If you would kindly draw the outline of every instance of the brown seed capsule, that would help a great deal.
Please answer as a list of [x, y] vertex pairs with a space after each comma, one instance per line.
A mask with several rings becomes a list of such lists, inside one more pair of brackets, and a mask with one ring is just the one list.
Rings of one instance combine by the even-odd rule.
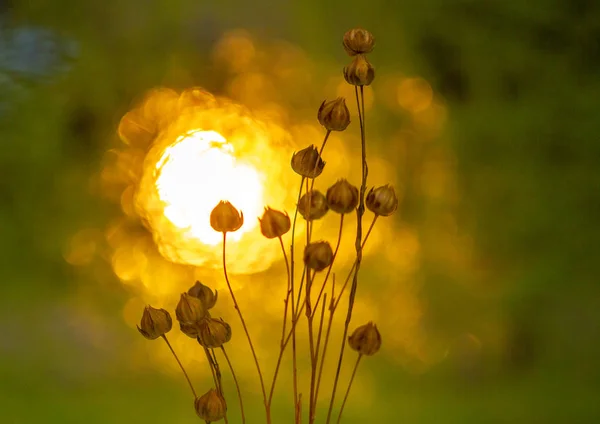
[[321, 271], [328, 267], [333, 262], [333, 252], [329, 243], [325, 241], [319, 241], [317, 242], [312, 242], [305, 247], [304, 254], [304, 264], [310, 269], [317, 271]]
[[145, 307], [141, 321], [140, 326], [137, 327], [138, 331], [147, 339], [152, 340], [162, 336], [170, 331], [172, 327], [172, 320], [170, 315], [167, 310], [154, 308], [149, 305]]
[[280, 237], [289, 231], [291, 224], [289, 216], [286, 213], [266, 207], [262, 217], [259, 220], [261, 232], [265, 237], [270, 239]]
[[291, 161], [292, 169], [298, 174], [307, 178], [316, 178], [322, 173], [325, 163], [322, 159], [317, 149], [314, 145], [308, 147], [293, 154]]
[[345, 179], [340, 179], [327, 190], [326, 198], [329, 208], [334, 211], [341, 214], [346, 214], [355, 210], [359, 202], [359, 193], [358, 188], [352, 185]]
[[188, 294], [193, 297], [197, 298], [201, 301], [203, 305], [206, 310], [213, 308], [217, 302], [218, 294], [216, 290], [214, 292], [207, 286], [203, 285], [200, 281], [196, 281], [195, 285], [188, 290]]
[[198, 326], [198, 331], [197, 335], [198, 341], [201, 345], [207, 348], [216, 348], [220, 347], [231, 339], [231, 328], [224, 320], [210, 318], [202, 321]]
[[368, 31], [361, 28], [356, 28], [348, 31], [344, 34], [343, 43], [344, 48], [350, 56], [354, 56], [358, 54], [364, 54], [369, 53], [373, 50], [375, 43], [375, 37]]
[[224, 418], [227, 410], [227, 406], [224, 398], [213, 387], [209, 391], [200, 397], [195, 399], [194, 405], [197, 415], [208, 423], [220, 420]]
[[354, 350], [364, 355], [370, 356], [378, 352], [381, 346], [381, 336], [375, 324], [370, 322], [357, 328], [348, 339], [349, 346]]
[[394, 189], [391, 185], [386, 185], [375, 188], [372, 188], [367, 195], [365, 201], [367, 208], [377, 215], [384, 216], [388, 216], [395, 212], [398, 206], [398, 199]]
[[350, 65], [346, 66], [343, 71], [345, 80], [351, 85], [360, 86], [370, 85], [375, 76], [375, 71], [372, 65], [368, 61], [364, 55], [356, 55]]
[[195, 338], [197, 337], [198, 325], [202, 320], [208, 317], [208, 313], [200, 299], [192, 296], [187, 293], [182, 293], [176, 309], [176, 315], [177, 319], [180, 323], [180, 327], [182, 332], [190, 337]]
[[[308, 193], [303, 195], [300, 199], [298, 206], [298, 211], [305, 219], [310, 220], [317, 220], [321, 218], [326, 214], [329, 209], [327, 203], [326, 198], [320, 191], [316, 190], [312, 190]], [[309, 201], [310, 196], [310, 209], [308, 203]]]
[[210, 224], [213, 229], [218, 232], [233, 232], [238, 230], [242, 226], [244, 221], [243, 214], [239, 211], [228, 201], [221, 201], [212, 211], [210, 215]]
[[346, 129], [350, 122], [350, 114], [344, 98], [340, 97], [330, 102], [324, 101], [321, 105], [318, 112], [318, 117], [319, 123], [329, 131], [342, 131]]

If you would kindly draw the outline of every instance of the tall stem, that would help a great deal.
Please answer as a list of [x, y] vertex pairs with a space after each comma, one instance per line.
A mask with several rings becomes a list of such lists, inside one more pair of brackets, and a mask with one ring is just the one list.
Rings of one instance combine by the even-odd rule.
[[222, 256], [224, 276], [235, 308], [240, 318], [243, 328], [248, 340], [259, 377], [267, 419], [267, 423], [271, 424], [270, 408], [267, 399], [263, 377], [255, 350], [246, 324], [232, 289], [228, 276], [226, 264], [226, 232], [223, 232], [223, 245]]
[[315, 414], [313, 401], [316, 381], [316, 356], [314, 335], [313, 326], [313, 319], [314, 315], [311, 313], [310, 296], [310, 289], [317, 271], [313, 271], [312, 277], [309, 269], [305, 296], [306, 302], [306, 313], [308, 325], [310, 357], [311, 369], [310, 387], [309, 404], [309, 423], [313, 423]]
[[187, 373], [175, 352], [167, 338], [164, 334], [161, 337], [163, 338], [172, 353], [180, 367], [187, 381], [195, 399], [197, 398], [197, 396], [195, 390]]
[[[292, 339], [293, 372], [293, 387], [294, 403], [295, 411], [298, 407], [299, 402], [298, 393], [297, 364], [296, 334], [295, 331], [296, 311], [294, 307], [295, 305], [294, 271], [294, 255], [295, 233], [296, 223], [298, 212], [298, 206], [302, 193], [302, 189], [305, 181], [305, 177], [302, 177], [295, 209], [292, 227], [290, 254], [290, 279], [292, 323], [291, 335]], [[295, 414], [297, 424], [300, 422], [297, 420], [298, 414]], [[283, 355], [283, 348], [280, 354]]]
[[[279, 240], [282, 251], [286, 265], [287, 274], [288, 282], [288, 287], [285, 300], [283, 326], [282, 335], [280, 343], [280, 350], [278, 358], [274, 372], [273, 379], [270, 390], [268, 400], [269, 407], [271, 405], [278, 373], [281, 363], [286, 344], [285, 341], [285, 335], [287, 316], [287, 312], [289, 304], [289, 300], [291, 295], [291, 279], [290, 268], [284, 245], [281, 237], [279, 237]], [[293, 314], [293, 304], [292, 306], [292, 316]]]
[[359, 365], [362, 357], [364, 355], [360, 354], [359, 354], [352, 373], [347, 390], [344, 397], [338, 417], [337, 422], [339, 424], [341, 420], [342, 414], [347, 400], [357, 371]]
[[327, 417], [326, 423], [329, 424], [335, 399], [336, 391], [343, 359], [346, 343], [346, 339], [354, 305], [358, 282], [358, 274], [360, 269], [362, 258], [362, 218], [364, 214], [365, 207], [364, 203], [368, 173], [368, 169], [366, 155], [366, 140], [365, 127], [364, 104], [364, 94], [362, 85], [360, 91], [362, 101], [359, 101], [358, 88], [356, 85], [355, 90], [359, 115], [361, 133], [362, 173], [362, 181], [360, 189], [359, 204], [357, 211], [357, 231], [355, 244], [356, 254], [356, 263], [354, 275], [350, 293], [348, 310], [345, 322], [339, 358]]
[[221, 346], [221, 349], [230, 369], [234, 382], [235, 383], [239, 401], [241, 413], [242, 423], [244, 424], [245, 422], [245, 416], [243, 402], [240, 388], [234, 369], [232, 364], [228, 356], [224, 347], [225, 346]]

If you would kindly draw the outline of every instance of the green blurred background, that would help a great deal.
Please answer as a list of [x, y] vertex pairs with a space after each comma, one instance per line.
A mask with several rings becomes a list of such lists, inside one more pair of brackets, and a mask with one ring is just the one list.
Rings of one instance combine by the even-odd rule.
[[[101, 227], [120, 211], [90, 191], [90, 177], [100, 171], [104, 151], [117, 144], [115, 132], [119, 119], [148, 88], [163, 84], [179, 88], [200, 84], [218, 94], [221, 84], [210, 63], [211, 46], [228, 30], [242, 28], [265, 39], [284, 39], [303, 49], [322, 74], [342, 67], [346, 60], [338, 41], [347, 29], [359, 25], [371, 30], [379, 40], [372, 60], [380, 72], [423, 76], [444, 102], [449, 114], [441, 142], [452, 154], [459, 201], [427, 201], [408, 177], [401, 218], [417, 230], [421, 241], [420, 298], [427, 306], [422, 325], [429, 333], [460, 341], [447, 359], [420, 370], [383, 359], [370, 366], [376, 398], [368, 408], [349, 408], [347, 423], [600, 423], [600, 290], [597, 265], [600, 201], [600, 3], [592, 0], [473, 1], [469, 0], [278, 2], [271, 0], [206, 2], [189, 0], [125, 1], [0, 1], [0, 271], [0, 423], [127, 423], [196, 422], [182, 380], [133, 364], [125, 353], [134, 336], [120, 314], [128, 296], [107, 264], [95, 268], [94, 277], [67, 264], [62, 255], [70, 237], [81, 228]], [[472, 239], [469, 266], [458, 271], [438, 250], [439, 233], [449, 229], [430, 217], [451, 206], [455, 231]], [[501, 326], [501, 342], [488, 350], [485, 331]], [[403, 125], [403, 120], [379, 119], [383, 135]], [[85, 287], [85, 303], [74, 298]]]

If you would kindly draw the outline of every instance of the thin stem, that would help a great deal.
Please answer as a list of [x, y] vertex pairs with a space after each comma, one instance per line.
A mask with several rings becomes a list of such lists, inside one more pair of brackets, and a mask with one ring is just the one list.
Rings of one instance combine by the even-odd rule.
[[[338, 297], [335, 299], [338, 304], [350, 278], [353, 274], [356, 264], [356, 260], [355, 260], [347, 277]], [[365, 245], [376, 221], [378, 217], [377, 214], [373, 220], [370, 227], [368, 232], [365, 237], [362, 244], [363, 249]], [[296, 309], [300, 308], [297, 314], [298, 318], [304, 310], [305, 304], [303, 303], [299, 306], [300, 300], [299, 298]], [[291, 333], [288, 333], [288, 338], [290, 337]], [[302, 284], [301, 287], [302, 289]]]
[[[329, 137], [331, 133], [331, 130], [327, 130], [323, 141], [319, 151], [319, 157], [321, 157]], [[314, 223], [313, 222], [309, 222], [307, 221], [308, 240], [309, 242], [312, 235], [312, 228]], [[314, 187], [315, 179], [314, 177], [311, 181], [310, 189], [309, 193], [312, 193]], [[308, 199], [309, 211], [310, 212], [311, 199], [310, 195], [308, 195]], [[310, 216], [310, 213], [308, 213], [308, 216]], [[316, 169], [316, 164], [315, 166], [315, 171]], [[308, 191], [308, 187], [307, 185], [307, 189]]]
[[[285, 334], [287, 317], [287, 313], [291, 291], [291, 277], [289, 264], [284, 245], [281, 237], [279, 237], [280, 244], [285, 261], [286, 265], [287, 274], [288, 280], [288, 287], [286, 295], [284, 310], [284, 314], [282, 335], [280, 345], [280, 350], [274, 373], [272, 382], [269, 394], [268, 401], [269, 406], [271, 405], [277, 378], [282, 359], [286, 344], [285, 341]], [[293, 310], [293, 304], [292, 307]]]
[[[295, 302], [294, 300], [295, 296], [294, 283], [294, 246], [296, 222], [298, 213], [298, 206], [302, 193], [302, 189], [305, 181], [305, 177], [302, 177], [295, 209], [292, 227], [290, 254], [290, 283], [292, 315], [293, 316], [291, 333], [292, 341], [293, 371], [293, 391], [295, 408], [297, 409], [298, 401], [297, 359], [296, 340], [295, 327], [295, 316], [296, 309], [294, 309]], [[281, 351], [280, 355], [283, 355], [284, 347]], [[296, 424], [300, 422], [296, 420]]]
[[164, 334], [161, 337], [163, 338], [172, 353], [180, 367], [189, 385], [194, 397], [195, 400], [197, 397], [195, 390], [187, 373], [175, 352], [167, 338]]
[[362, 179], [359, 198], [359, 205], [357, 209], [357, 231], [355, 244], [356, 254], [356, 259], [355, 270], [349, 298], [348, 310], [345, 322], [340, 352], [327, 418], [326, 423], [329, 424], [335, 399], [336, 391], [343, 359], [346, 343], [346, 339], [354, 305], [358, 282], [358, 274], [360, 269], [362, 258], [362, 220], [364, 213], [365, 207], [364, 203], [368, 173], [368, 169], [366, 155], [366, 140], [365, 127], [364, 104], [364, 94], [362, 85], [360, 90], [361, 98], [361, 102], [359, 102], [358, 87], [355, 86], [355, 90], [359, 115], [361, 126], [361, 148], [362, 158], [361, 162], [362, 168]]
[[203, 346], [203, 349], [210, 367], [213, 378], [213, 381], [217, 390], [222, 396], [223, 394], [221, 387], [220, 380], [217, 376], [216, 369], [213, 359], [209, 351], [206, 347]]
[[315, 394], [315, 404], [318, 400], [318, 397], [321, 380], [327, 351], [328, 344], [330, 336], [335, 309], [333, 306], [334, 298], [332, 294], [329, 318], [325, 337], [321, 361], [319, 369]]
[[266, 412], [267, 422], [269, 424], [271, 423], [270, 408], [267, 400], [264, 382], [262, 374], [256, 353], [247, 327], [231, 286], [228, 276], [226, 264], [226, 232], [223, 232], [223, 245], [222, 256], [224, 276], [235, 308], [240, 318], [243, 328], [248, 340], [259, 377]]
[[308, 280], [306, 288], [306, 313], [308, 324], [309, 343], [311, 370], [310, 386], [309, 405], [309, 423], [313, 423], [315, 414], [313, 401], [316, 381], [316, 356], [314, 336], [313, 325], [313, 314], [311, 313], [310, 296], [310, 289], [317, 271], [313, 271], [312, 278], [309, 271]]
[[359, 354], [352, 373], [347, 390], [345, 394], [343, 402], [338, 416], [337, 423], [339, 424], [341, 420], [342, 414], [347, 400], [352, 386], [353, 381], [355, 376], [362, 357], [364, 355], [360, 354]]
[[242, 423], [244, 424], [245, 422], [245, 416], [243, 402], [240, 388], [234, 369], [232, 364], [228, 356], [224, 347], [225, 346], [221, 346], [221, 349], [230, 369], [234, 382], [235, 383], [239, 401], [241, 413]]
[[302, 275], [298, 292], [298, 300], [297, 298], [295, 309], [296, 307], [296, 312], [295, 319], [299, 319], [300, 315], [304, 309], [305, 305], [305, 302], [301, 302], [301, 297], [302, 291], [306, 277], [306, 266], [305, 268], [304, 266]]
[[321, 288], [316, 300], [314, 309], [316, 310], [318, 306], [329, 276], [331, 272], [334, 263], [341, 243], [343, 229], [344, 219], [344, 214], [340, 214], [340, 224], [338, 234], [337, 243], [333, 254], [332, 261], [328, 269]]
[[326, 302], [327, 296], [326, 292], [323, 297], [324, 301], [323, 302], [319, 324], [319, 328], [317, 338], [317, 344], [315, 352], [315, 363], [313, 375], [311, 375], [311, 382], [313, 386], [311, 402], [313, 406], [312, 413], [310, 417], [309, 422], [313, 423], [316, 417], [317, 401], [318, 379], [316, 376], [316, 368], [318, 364], [319, 353], [319, 349], [323, 326], [323, 318], [324, 320]]
[[[336, 302], [336, 307], [340, 300], [342, 296], [342, 295], [346, 288], [351, 276], [353, 275], [353, 272], [357, 264], [357, 261], [355, 260], [348, 274], [340, 291], [340, 295], [337, 297]], [[379, 215], [375, 215], [370, 225], [362, 244], [362, 248], [364, 249], [364, 247], [369, 237], [376, 222], [379, 217]]]
[[284, 303], [284, 316], [283, 321], [281, 342], [280, 345], [283, 346], [283, 342], [285, 335], [286, 326], [287, 320], [287, 312], [288, 310], [291, 286], [291, 280], [290, 267], [283, 241], [281, 237], [278, 237], [282, 251], [286, 267], [287, 275], [287, 286], [286, 297]]
[[[214, 367], [215, 372], [218, 383], [220, 395], [222, 396], [224, 400], [225, 398], [222, 381], [222, 375], [220, 371], [220, 367], [214, 351], [215, 350], [211, 348], [210, 350], [206, 349], [207, 354], [210, 358]], [[228, 424], [228, 420], [227, 413], [225, 413], [224, 418], [224, 423]]]

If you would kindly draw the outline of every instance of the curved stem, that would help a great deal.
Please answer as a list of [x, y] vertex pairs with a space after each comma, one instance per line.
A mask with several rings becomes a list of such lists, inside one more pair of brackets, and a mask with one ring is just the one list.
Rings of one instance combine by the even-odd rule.
[[187, 381], [195, 399], [197, 398], [197, 396], [195, 390], [187, 373], [175, 352], [167, 338], [164, 334], [161, 337], [163, 338], [172, 353], [180, 367]]
[[245, 422], [245, 416], [242, 397], [240, 387], [232, 364], [228, 356], [224, 347], [225, 346], [221, 346], [221, 349], [230, 369], [236, 388], [238, 395], [239, 402], [240, 406], [242, 422], [244, 424]]
[[259, 377], [266, 412], [267, 424], [271, 424], [270, 409], [267, 399], [263, 377], [255, 350], [246, 324], [232, 289], [228, 276], [226, 264], [226, 232], [223, 232], [223, 245], [222, 256], [224, 276], [235, 308], [240, 318], [243, 328], [248, 340]]
[[359, 354], [353, 370], [347, 390], [345, 394], [343, 402], [338, 416], [337, 423], [339, 424], [341, 420], [342, 414], [347, 400], [351, 389], [354, 378], [363, 355]]

